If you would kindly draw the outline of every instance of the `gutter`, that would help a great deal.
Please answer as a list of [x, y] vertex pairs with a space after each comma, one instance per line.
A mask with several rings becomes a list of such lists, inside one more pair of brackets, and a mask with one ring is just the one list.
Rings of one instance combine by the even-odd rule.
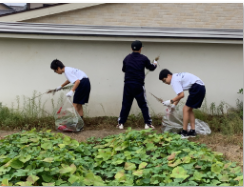
[[158, 27], [138, 27], [116, 26], [102, 26], [80, 25], [54, 24], [37, 23], [11, 22], [0, 22], [0, 34], [7, 34], [11, 36], [12, 34], [17, 35], [26, 35], [26, 37], [29, 35], [47, 35], [55, 37], [63, 37], [67, 36], [74, 37], [105, 37], [128, 38], [134, 38], [136, 37], [154, 39], [152, 38], [165, 39], [198, 39], [231, 40], [237, 40], [241, 42], [243, 41], [243, 29], [213, 29], [191, 28], [180, 28]]

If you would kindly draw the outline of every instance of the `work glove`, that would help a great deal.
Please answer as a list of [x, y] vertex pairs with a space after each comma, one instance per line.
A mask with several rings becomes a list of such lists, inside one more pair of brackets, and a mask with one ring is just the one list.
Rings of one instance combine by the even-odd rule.
[[162, 102], [164, 106], [170, 106], [171, 102], [172, 101], [169, 100]]
[[155, 59], [153, 63], [156, 65], [157, 65], [157, 61]]
[[72, 97], [74, 92], [71, 90], [65, 95], [68, 97]]
[[61, 90], [62, 86], [60, 86], [56, 88], [56, 92], [57, 91]]

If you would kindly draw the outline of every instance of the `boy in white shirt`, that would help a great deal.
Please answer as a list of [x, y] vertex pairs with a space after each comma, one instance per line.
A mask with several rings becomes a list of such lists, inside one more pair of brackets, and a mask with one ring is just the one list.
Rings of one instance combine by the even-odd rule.
[[57, 60], [53, 60], [50, 67], [55, 73], [62, 74], [64, 73], [67, 79], [62, 85], [56, 88], [56, 91], [59, 91], [63, 87], [70, 83], [74, 84], [73, 88], [65, 95], [68, 97], [72, 97], [74, 93], [73, 102], [73, 105], [83, 120], [83, 109], [82, 105], [85, 105], [83, 104], [88, 103], [89, 99], [90, 90], [91, 88], [89, 79], [87, 75], [82, 71], [81, 70], [70, 67], [66, 67], [62, 62], [56, 59]]
[[[171, 85], [177, 95], [176, 97], [170, 100], [165, 101], [162, 103], [166, 106], [170, 106], [171, 108], [175, 108], [175, 107], [178, 103], [184, 96], [184, 91], [188, 90], [189, 91], [189, 95], [185, 105], [183, 108], [183, 129], [180, 133], [182, 138], [194, 137], [196, 136], [195, 127], [195, 117], [193, 112], [193, 108], [200, 108], [204, 99], [206, 92], [205, 86], [202, 80], [196, 76], [190, 73], [185, 72], [177, 73], [172, 74], [169, 70], [165, 69], [164, 69], [160, 72], [159, 76], [159, 80], [161, 80], [166, 84]], [[191, 129], [188, 133], [187, 131], [187, 126], [190, 119]]]

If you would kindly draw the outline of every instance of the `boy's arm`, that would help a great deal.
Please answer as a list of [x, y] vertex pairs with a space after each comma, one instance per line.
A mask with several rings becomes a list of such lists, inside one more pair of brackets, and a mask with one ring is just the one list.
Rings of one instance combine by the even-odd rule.
[[156, 69], [157, 65], [157, 63], [151, 63], [149, 59], [146, 57], [146, 68], [150, 70], [150, 71], [154, 71]]
[[125, 59], [123, 60], [123, 64], [122, 71], [125, 72], [126, 71], [125, 64]]
[[179, 93], [174, 99], [173, 99], [162, 102], [165, 106], [168, 106], [172, 104], [177, 105], [180, 100], [184, 97], [184, 92]]
[[80, 84], [80, 80], [78, 79], [77, 78], [76, 82], [75, 82], [73, 87], [72, 89], [73, 93], [79, 85]]
[[177, 102], [177, 104], [175, 105], [177, 105], [179, 101], [183, 98], [184, 98], [184, 92], [179, 93], [173, 100], [172, 98], [173, 103]]
[[62, 87], [63, 87], [70, 83], [67, 79], [61, 86]]

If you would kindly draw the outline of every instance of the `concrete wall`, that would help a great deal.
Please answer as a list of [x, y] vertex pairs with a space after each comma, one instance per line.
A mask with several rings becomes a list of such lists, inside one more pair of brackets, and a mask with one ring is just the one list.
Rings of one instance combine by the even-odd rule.
[[[92, 85], [89, 105], [84, 111], [90, 116], [101, 116], [105, 115], [114, 116], [118, 116], [121, 108], [123, 87], [123, 81], [124, 75], [121, 70], [123, 58], [130, 52], [130, 42], [121, 42], [77, 41], [51, 40], [25, 39], [0, 39], [1, 73], [0, 72], [1, 87], [0, 102], [10, 107], [12, 102], [16, 105], [16, 96], [19, 95], [21, 100], [23, 95], [31, 97], [34, 90], [43, 93], [49, 89], [53, 89], [62, 84], [65, 80], [65, 76], [56, 74], [50, 69], [50, 64], [52, 60], [57, 58], [62, 61], [67, 66], [75, 67], [84, 71], [89, 77]], [[147, 97], [150, 108], [150, 112], [161, 113], [164, 109], [163, 105], [157, 102], [149, 93], [150, 92], [159, 97], [165, 100], [174, 98], [175, 94], [171, 87], [158, 80], [158, 76], [161, 69], [167, 68], [173, 72], [187, 71], [198, 76], [205, 82], [207, 91], [207, 102], [209, 106], [212, 101], [217, 105], [223, 100], [234, 107], [238, 96], [237, 92], [243, 85], [243, 46], [232, 44], [202, 44], [180, 43], [156, 43], [144, 42], [143, 54], [147, 55], [151, 59], [155, 58], [159, 54], [161, 58], [159, 61], [160, 66], [154, 72], [150, 72], [146, 78], [146, 85]], [[50, 102], [52, 95], [45, 95], [42, 99], [48, 101], [46, 106], [49, 110], [51, 106]], [[136, 113], [140, 111], [137, 105], [135, 100], [131, 112]]]
[[208, 28], [243, 29], [243, 3], [117, 3], [115, 4], [106, 4], [77, 10], [33, 19], [25, 20], [22, 22], [45, 23], [68, 24], [97, 25], [118, 26], [135, 26], [158, 27], [169, 27], [192, 28]]

